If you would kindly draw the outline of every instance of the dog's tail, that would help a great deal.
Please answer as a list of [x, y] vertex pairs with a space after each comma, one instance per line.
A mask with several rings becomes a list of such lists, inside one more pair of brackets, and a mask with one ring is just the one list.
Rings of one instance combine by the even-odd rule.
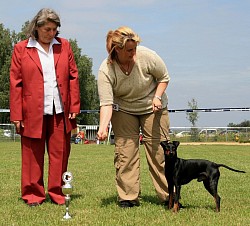
[[217, 164], [218, 167], [223, 167], [235, 172], [243, 173], [247, 173], [245, 171], [241, 171], [241, 170], [234, 169], [226, 165], [222, 164]]

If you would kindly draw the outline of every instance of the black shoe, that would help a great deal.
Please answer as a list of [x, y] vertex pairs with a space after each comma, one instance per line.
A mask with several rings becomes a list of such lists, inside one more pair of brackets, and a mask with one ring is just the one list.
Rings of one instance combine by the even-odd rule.
[[122, 208], [128, 208], [136, 206], [139, 206], [139, 203], [135, 201], [125, 200], [121, 201], [119, 201], [119, 206]]
[[41, 203], [35, 202], [34, 203], [30, 203], [28, 204], [30, 208], [31, 207], [35, 207], [41, 205]]

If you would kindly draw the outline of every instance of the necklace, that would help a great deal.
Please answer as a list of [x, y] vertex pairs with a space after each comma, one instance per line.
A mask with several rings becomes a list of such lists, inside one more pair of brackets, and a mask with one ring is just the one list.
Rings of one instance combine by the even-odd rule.
[[129, 75], [130, 64], [130, 60], [128, 63], [127, 69], [121, 64], [118, 58], [117, 57], [117, 62], [122, 71], [127, 75]]

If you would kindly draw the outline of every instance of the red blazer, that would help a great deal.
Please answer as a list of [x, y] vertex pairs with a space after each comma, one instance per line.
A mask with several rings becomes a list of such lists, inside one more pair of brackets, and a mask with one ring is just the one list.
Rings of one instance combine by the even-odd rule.
[[[10, 72], [10, 120], [13, 121], [22, 120], [24, 123], [24, 127], [20, 133], [21, 135], [33, 138], [41, 138], [42, 130], [44, 107], [44, 83], [42, 69], [38, 53], [36, 48], [27, 48], [28, 39], [20, 42], [15, 45], [12, 57]], [[56, 77], [63, 105], [66, 128], [67, 133], [76, 127], [76, 120], [68, 119], [69, 113], [80, 113], [80, 94], [79, 87], [78, 72], [71, 47], [67, 40], [62, 38], [56, 38], [61, 44], [53, 45], [55, 69], [56, 73]]]

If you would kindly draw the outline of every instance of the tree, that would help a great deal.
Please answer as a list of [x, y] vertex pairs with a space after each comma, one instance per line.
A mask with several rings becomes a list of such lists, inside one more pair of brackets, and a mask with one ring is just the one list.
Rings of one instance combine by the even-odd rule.
[[[196, 141], [197, 136], [198, 132], [197, 128], [195, 128], [196, 126], [196, 122], [198, 121], [199, 115], [198, 117], [198, 112], [192, 111], [194, 112], [189, 112], [185, 113], [187, 114], [186, 118], [190, 121], [192, 125], [191, 132], [191, 140]], [[196, 101], [193, 97], [189, 103], [188, 101], [188, 106], [189, 108], [195, 110], [193, 109], [198, 109], [197, 101]]]
[[[192, 111], [194, 112], [189, 112], [185, 113], [187, 114], [186, 118], [191, 122], [192, 126], [193, 127], [197, 126], [196, 125], [197, 120], [198, 122], [199, 115], [198, 117], [198, 112]], [[193, 97], [192, 99], [189, 103], [188, 101], [188, 106], [189, 108], [195, 110], [193, 109], [198, 109], [197, 102]]]
[[250, 127], [250, 121], [248, 120], [246, 120], [244, 121], [239, 124], [230, 123], [229, 122], [228, 127]]
[[[92, 59], [86, 56], [81, 54], [81, 48], [79, 48], [76, 40], [71, 40], [70, 38], [70, 44], [71, 44], [75, 59], [78, 69], [80, 87], [80, 91], [81, 109], [86, 110], [95, 110], [99, 108], [99, 100], [97, 90], [97, 83], [95, 77], [92, 73]], [[90, 124], [97, 124], [98, 122], [99, 115], [95, 114], [80, 114], [77, 119], [79, 124], [83, 125]]]
[[[13, 44], [15, 39], [16, 34], [12, 30], [12, 33], [9, 29], [5, 29], [3, 24], [0, 24], [0, 75], [0, 108], [4, 109], [8, 109], [9, 107], [9, 72], [11, 57]], [[3, 123], [9, 121], [9, 114], [1, 114], [0, 117], [0, 123]]]

